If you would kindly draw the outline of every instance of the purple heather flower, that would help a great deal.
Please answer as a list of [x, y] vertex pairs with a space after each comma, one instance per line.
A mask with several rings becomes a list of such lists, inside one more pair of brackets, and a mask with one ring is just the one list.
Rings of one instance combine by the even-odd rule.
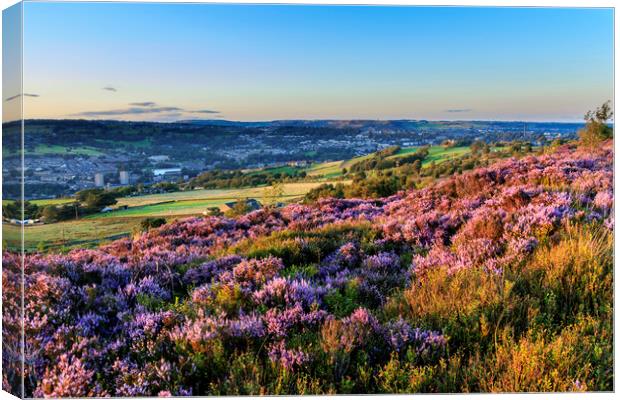
[[273, 363], [278, 364], [283, 368], [290, 371], [296, 367], [300, 367], [309, 362], [310, 358], [308, 354], [300, 350], [287, 349], [284, 340], [282, 340], [271, 344], [268, 348], [268, 354], [269, 358]]

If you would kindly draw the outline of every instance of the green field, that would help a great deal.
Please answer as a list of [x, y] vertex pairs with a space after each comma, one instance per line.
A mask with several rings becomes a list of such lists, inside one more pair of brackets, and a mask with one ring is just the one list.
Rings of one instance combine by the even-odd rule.
[[423, 167], [429, 165], [433, 162], [438, 163], [445, 161], [449, 159], [458, 157], [466, 154], [470, 152], [470, 147], [464, 147], [444, 148], [440, 146], [432, 146], [429, 150], [429, 154], [422, 164]]
[[[256, 187], [236, 189], [206, 189], [200, 190], [182, 191], [170, 193], [158, 194], [122, 198], [118, 199], [118, 204], [114, 207], [125, 205], [132, 207], [141, 206], [169, 201], [206, 200], [219, 200], [232, 201], [241, 198], [255, 198], [262, 202], [267, 185], [260, 187]], [[311, 189], [322, 184], [318, 182], [299, 182], [297, 183], [287, 183], [283, 184], [283, 196], [287, 197], [302, 196]]]
[[292, 175], [292, 174], [301, 169], [291, 166], [285, 165], [283, 166], [268, 168], [260, 169], [249, 172], [248, 175], [256, 175], [262, 173], [274, 174], [278, 173], [283, 174], [287, 174]]
[[[81, 246], [86, 247], [93, 246], [101, 242], [113, 240], [131, 233], [134, 228], [138, 226], [143, 218], [155, 216], [165, 217], [169, 220], [195, 215], [200, 215], [210, 207], [221, 207], [224, 203], [234, 201], [240, 198], [255, 198], [264, 204], [272, 201], [264, 198], [266, 186], [253, 188], [210, 190], [197, 190], [121, 198], [114, 207], [128, 205], [128, 209], [90, 215], [77, 220], [48, 224], [25, 226], [24, 240], [26, 249], [35, 250], [40, 243], [44, 243], [46, 248], [71, 247]], [[276, 201], [285, 202], [301, 198], [306, 193], [313, 188], [319, 186], [322, 182], [288, 183], [283, 185], [283, 193]], [[20, 226], [3, 224], [3, 239], [9, 247], [18, 248], [20, 243]], [[52, 200], [34, 200], [35, 203], [55, 201], [71, 201], [67, 199], [54, 199]]]
[[[128, 209], [115, 211], [105, 214], [92, 215], [88, 218], [110, 218], [132, 216], [166, 216], [199, 215], [209, 207], [221, 207], [225, 203], [234, 201], [241, 198], [255, 198], [264, 204], [270, 201], [264, 198], [267, 187], [253, 187], [255, 188], [208, 190], [199, 190], [133, 197], [121, 198], [115, 207], [127, 205]], [[320, 185], [319, 181], [308, 183], [291, 183], [283, 184], [283, 193], [276, 201], [285, 202], [302, 197], [310, 190]]]
[[[130, 234], [133, 228], [139, 225], [141, 218], [117, 218], [113, 219], [84, 219], [32, 226], [26, 226], [24, 233], [24, 242], [26, 250], [31, 251], [43, 244], [45, 248], [74, 247], [91, 247], [101, 242], [113, 240]], [[20, 226], [3, 224], [3, 240], [9, 248], [20, 248]]]
[[[60, 205], [74, 202], [75, 200], [71, 198], [59, 198], [57, 199], [41, 199], [29, 200], [29, 202], [35, 204], [39, 206], [54, 205]], [[14, 202], [13, 201], [13, 200], [2, 199], [2, 203], [3, 205]]]
[[[89, 146], [69, 147], [58, 145], [39, 144], [32, 148], [26, 147], [24, 155], [74, 155], [97, 156], [105, 154], [97, 148]], [[20, 154], [17, 150], [3, 149], [3, 157], [16, 156]]]
[[360, 162], [373, 157], [376, 153], [373, 153], [362, 156], [355, 157], [351, 159], [343, 161], [341, 164], [341, 168], [348, 168], [356, 163]]
[[111, 140], [97, 139], [96, 142], [103, 145], [108, 146], [132, 146], [138, 148], [148, 148], [153, 145], [150, 139], [144, 139], [137, 141], [125, 141]]
[[[25, 245], [28, 250], [35, 250], [40, 243], [45, 243], [46, 248], [85, 246], [91, 246], [101, 242], [112, 240], [130, 234], [144, 217], [164, 217], [169, 220], [194, 215], [200, 215], [210, 207], [221, 207], [226, 203], [242, 198], [254, 198], [264, 204], [275, 199], [265, 199], [266, 186], [259, 187], [236, 189], [206, 189], [120, 198], [114, 208], [127, 206], [127, 209], [91, 215], [78, 220], [50, 224], [25, 226]], [[300, 199], [310, 190], [332, 179], [342, 177], [342, 169], [373, 156], [371, 154], [344, 161], [337, 161], [314, 164], [305, 170], [309, 176], [322, 177], [326, 180], [314, 182], [283, 183], [283, 192], [276, 202], [288, 202]], [[422, 165], [427, 166], [434, 162], [438, 163], [466, 154], [470, 151], [469, 147], [445, 148], [441, 146], [432, 146], [429, 150], [429, 155]], [[18, 246], [20, 242], [19, 235], [20, 230], [18, 226], [4, 225], [4, 239], [9, 246]], [[72, 202], [71, 198], [32, 200], [37, 205], [55, 205]], [[419, 147], [407, 147], [389, 158], [398, 158], [416, 151]], [[292, 171], [294, 167], [284, 166], [267, 170], [273, 173]], [[339, 181], [346, 184], [351, 181]]]
[[34, 151], [26, 151], [26, 154], [43, 155], [60, 155], [65, 154], [76, 155], [95, 156], [101, 155], [105, 154], [93, 147], [88, 146], [72, 147], [68, 147], [57, 145], [48, 145], [42, 144], [36, 146]]
[[[388, 157], [391, 158], [401, 156], [413, 153], [419, 149], [420, 147], [418, 146], [416, 147], [407, 147], [401, 148], [394, 156]], [[431, 146], [434, 147], [440, 147], [438, 146]]]
[[[367, 155], [357, 157], [347, 160], [328, 162], [315, 164], [305, 171], [310, 176], [322, 176], [333, 179], [342, 176], [342, 169], [347, 168], [361, 161], [371, 158], [376, 153], [372, 153]], [[459, 157], [470, 152], [470, 147], [460, 147], [446, 148], [442, 146], [431, 146], [429, 149], [429, 155], [423, 163], [423, 167], [430, 165], [433, 161], [439, 163], [449, 159]], [[390, 159], [398, 158], [416, 152], [420, 147], [403, 147], [396, 154], [388, 157]]]
[[336, 177], [342, 175], [342, 161], [335, 161], [333, 162], [317, 163], [309, 167], [306, 171], [309, 176], [323, 176], [327, 178], [331, 178]]
[[56, 199], [42, 199], [32, 200], [31, 203], [33, 203], [39, 206], [54, 205], [60, 205], [70, 203], [72, 203], [76, 200], [72, 198], [60, 198]]

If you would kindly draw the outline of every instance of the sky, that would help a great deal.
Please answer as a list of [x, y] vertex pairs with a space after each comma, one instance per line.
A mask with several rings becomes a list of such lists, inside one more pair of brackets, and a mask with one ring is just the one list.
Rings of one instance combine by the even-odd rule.
[[170, 121], [189, 119], [220, 119], [250, 121], [282, 119], [396, 119], [581, 121], [585, 112], [613, 98], [613, 10], [607, 9], [507, 8], [252, 5], [75, 3], [33, 2], [24, 4], [23, 97], [25, 118], [71, 118]]
[[21, 96], [18, 96], [22, 93], [21, 86], [21, 63], [22, 59], [21, 46], [21, 7], [13, 7], [3, 10], [2, 21], [2, 78], [3, 82], [2, 89], [2, 95], [4, 100], [2, 106], [3, 122], [18, 119], [21, 114]]

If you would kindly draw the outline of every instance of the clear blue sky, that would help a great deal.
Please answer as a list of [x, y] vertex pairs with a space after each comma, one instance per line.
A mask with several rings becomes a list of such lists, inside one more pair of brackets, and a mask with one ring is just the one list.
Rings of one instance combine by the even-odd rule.
[[613, 97], [613, 13], [611, 9], [480, 8], [216, 5], [196, 4], [32, 3], [24, 4], [24, 92], [39, 95], [24, 97], [26, 118], [96, 118], [138, 120], [165, 120], [216, 118], [247, 120], [342, 118], [397, 119], [471, 119], [576, 121], [586, 112]]

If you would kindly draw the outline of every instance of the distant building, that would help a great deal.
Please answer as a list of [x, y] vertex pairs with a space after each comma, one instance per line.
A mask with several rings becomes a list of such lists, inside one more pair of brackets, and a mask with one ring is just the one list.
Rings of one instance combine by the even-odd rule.
[[[28, 225], [37, 224], [41, 222], [41, 220], [39, 219], [28, 219], [24, 220], [14, 219], [8, 219], [8, 222], [12, 224], [21, 225]], [[7, 219], [3, 219], [6, 221], [7, 221]]]
[[169, 156], [165, 155], [154, 155], [156, 156], [152, 156], [148, 157], [149, 161], [156, 163], [159, 162], [169, 161]]
[[[245, 199], [247, 200], [242, 200], [240, 201], [245, 201], [247, 208], [251, 211], [257, 210], [261, 208], [262, 206], [261, 204], [258, 200], [254, 199]], [[225, 203], [222, 207], [223, 210], [226, 211], [233, 209], [237, 205], [238, 201], [232, 201], [234, 202], [229, 202]]]
[[121, 170], [119, 174], [119, 180], [121, 185], [128, 185], [129, 183], [129, 175], [128, 171]]
[[180, 174], [182, 170], [181, 168], [162, 168], [160, 169], [154, 169], [153, 172], [154, 176], [162, 176], [172, 174]]
[[94, 177], [95, 185], [97, 187], [104, 187], [105, 185], [104, 179], [104, 175], [101, 173], [96, 173]]
[[182, 169], [180, 168], [164, 168], [160, 169], [153, 169], [153, 173], [155, 181], [163, 181], [167, 180], [170, 181], [180, 179], [182, 175], [181, 173]]
[[305, 167], [311, 165], [311, 162], [310, 162], [306, 160], [302, 160], [298, 161], [292, 161], [288, 162], [288, 165], [294, 167]]

